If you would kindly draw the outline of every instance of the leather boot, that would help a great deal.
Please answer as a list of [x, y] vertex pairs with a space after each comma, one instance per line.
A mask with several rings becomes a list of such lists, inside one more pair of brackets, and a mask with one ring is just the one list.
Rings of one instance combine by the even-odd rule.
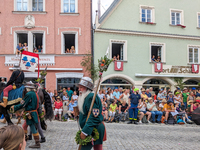
[[4, 119], [3, 121], [0, 121], [1, 123], [6, 124], [6, 122], [7, 122], [5, 118]]
[[18, 117], [18, 122], [16, 122], [17, 126], [19, 124], [21, 124], [21, 117]]
[[26, 133], [25, 136], [25, 141], [28, 141], [28, 137]]
[[40, 143], [42, 143], [46, 142], [45, 136], [44, 138], [41, 138]]
[[132, 124], [132, 120], [131, 120], [126, 124]]
[[40, 148], [40, 147], [39, 134], [38, 136], [34, 136], [35, 144], [36, 145], [32, 145], [28, 147], [30, 148]]
[[28, 135], [28, 140], [32, 140], [32, 135]]
[[8, 98], [3, 98], [3, 103], [0, 103], [1, 106], [5, 108], [7, 105]]

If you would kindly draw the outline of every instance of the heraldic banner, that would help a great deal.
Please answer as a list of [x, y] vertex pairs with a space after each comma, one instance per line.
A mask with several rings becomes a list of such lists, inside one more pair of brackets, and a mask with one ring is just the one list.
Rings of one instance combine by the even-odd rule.
[[33, 72], [35, 72], [35, 70], [38, 63], [38, 75], [39, 73], [39, 55], [31, 52], [25, 51], [23, 51], [21, 57], [20, 66], [22, 71], [23, 70]]

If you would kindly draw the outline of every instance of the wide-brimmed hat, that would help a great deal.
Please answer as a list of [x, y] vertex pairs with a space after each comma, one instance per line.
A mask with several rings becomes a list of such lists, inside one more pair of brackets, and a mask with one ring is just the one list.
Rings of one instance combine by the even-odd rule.
[[20, 70], [21, 69], [19, 64], [17, 63], [15, 64], [14, 65], [12, 69], [15, 70]]
[[146, 90], [144, 89], [142, 89], [142, 92], [146, 92]]
[[185, 88], [184, 86], [183, 90], [187, 90], [186, 86]]
[[189, 104], [195, 102], [193, 100], [189, 100], [187, 103], [187, 105], [191, 105]]
[[162, 103], [166, 103], [167, 102], [165, 98], [164, 100], [163, 98]]
[[57, 99], [61, 99], [60, 96], [57, 96], [56, 100]]
[[37, 88], [33, 82], [31, 81], [27, 82], [26, 81], [25, 88], [36, 89]]
[[176, 104], [181, 102], [175, 101], [174, 103]]
[[180, 94], [182, 94], [180, 92], [176, 92], [175, 95]]
[[151, 97], [147, 99], [149, 100], [147, 101], [153, 100]]

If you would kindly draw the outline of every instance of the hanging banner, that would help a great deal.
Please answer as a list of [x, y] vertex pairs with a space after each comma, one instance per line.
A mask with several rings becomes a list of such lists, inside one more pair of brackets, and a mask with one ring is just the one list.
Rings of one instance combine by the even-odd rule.
[[163, 72], [163, 64], [161, 63], [155, 63], [155, 72]]
[[192, 73], [199, 73], [199, 65], [197, 64], [192, 64]]
[[123, 62], [119, 61], [115, 61], [115, 71], [123, 71]]

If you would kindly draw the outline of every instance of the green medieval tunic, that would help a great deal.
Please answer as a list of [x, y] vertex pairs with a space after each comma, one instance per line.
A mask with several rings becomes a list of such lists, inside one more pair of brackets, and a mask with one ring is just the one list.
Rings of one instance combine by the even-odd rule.
[[[93, 108], [90, 116], [87, 122], [86, 121], [87, 117], [90, 107], [93, 97], [94, 93], [89, 93], [85, 99], [83, 106], [83, 110], [84, 114], [80, 112], [79, 115], [79, 123], [82, 129], [82, 132], [86, 133], [87, 135], [91, 135], [94, 127], [95, 128], [98, 130], [99, 134], [99, 138], [98, 140], [94, 142], [94, 145], [102, 144], [103, 142], [104, 132], [105, 128], [102, 122], [103, 121], [102, 108], [102, 104], [100, 98], [97, 96], [96, 96]], [[99, 111], [98, 114], [99, 112], [98, 116], [95, 116], [93, 113], [93, 111], [94, 109]]]
[[[28, 92], [25, 96], [23, 100], [20, 104], [14, 106], [14, 111], [16, 111], [20, 109], [25, 108], [25, 111], [28, 111], [37, 110], [37, 109], [39, 105], [36, 94], [34, 91], [29, 91], [31, 92]], [[32, 119], [29, 120], [27, 117], [26, 121], [27, 125], [31, 125], [37, 123], [38, 123], [38, 116], [37, 112], [31, 112]]]

